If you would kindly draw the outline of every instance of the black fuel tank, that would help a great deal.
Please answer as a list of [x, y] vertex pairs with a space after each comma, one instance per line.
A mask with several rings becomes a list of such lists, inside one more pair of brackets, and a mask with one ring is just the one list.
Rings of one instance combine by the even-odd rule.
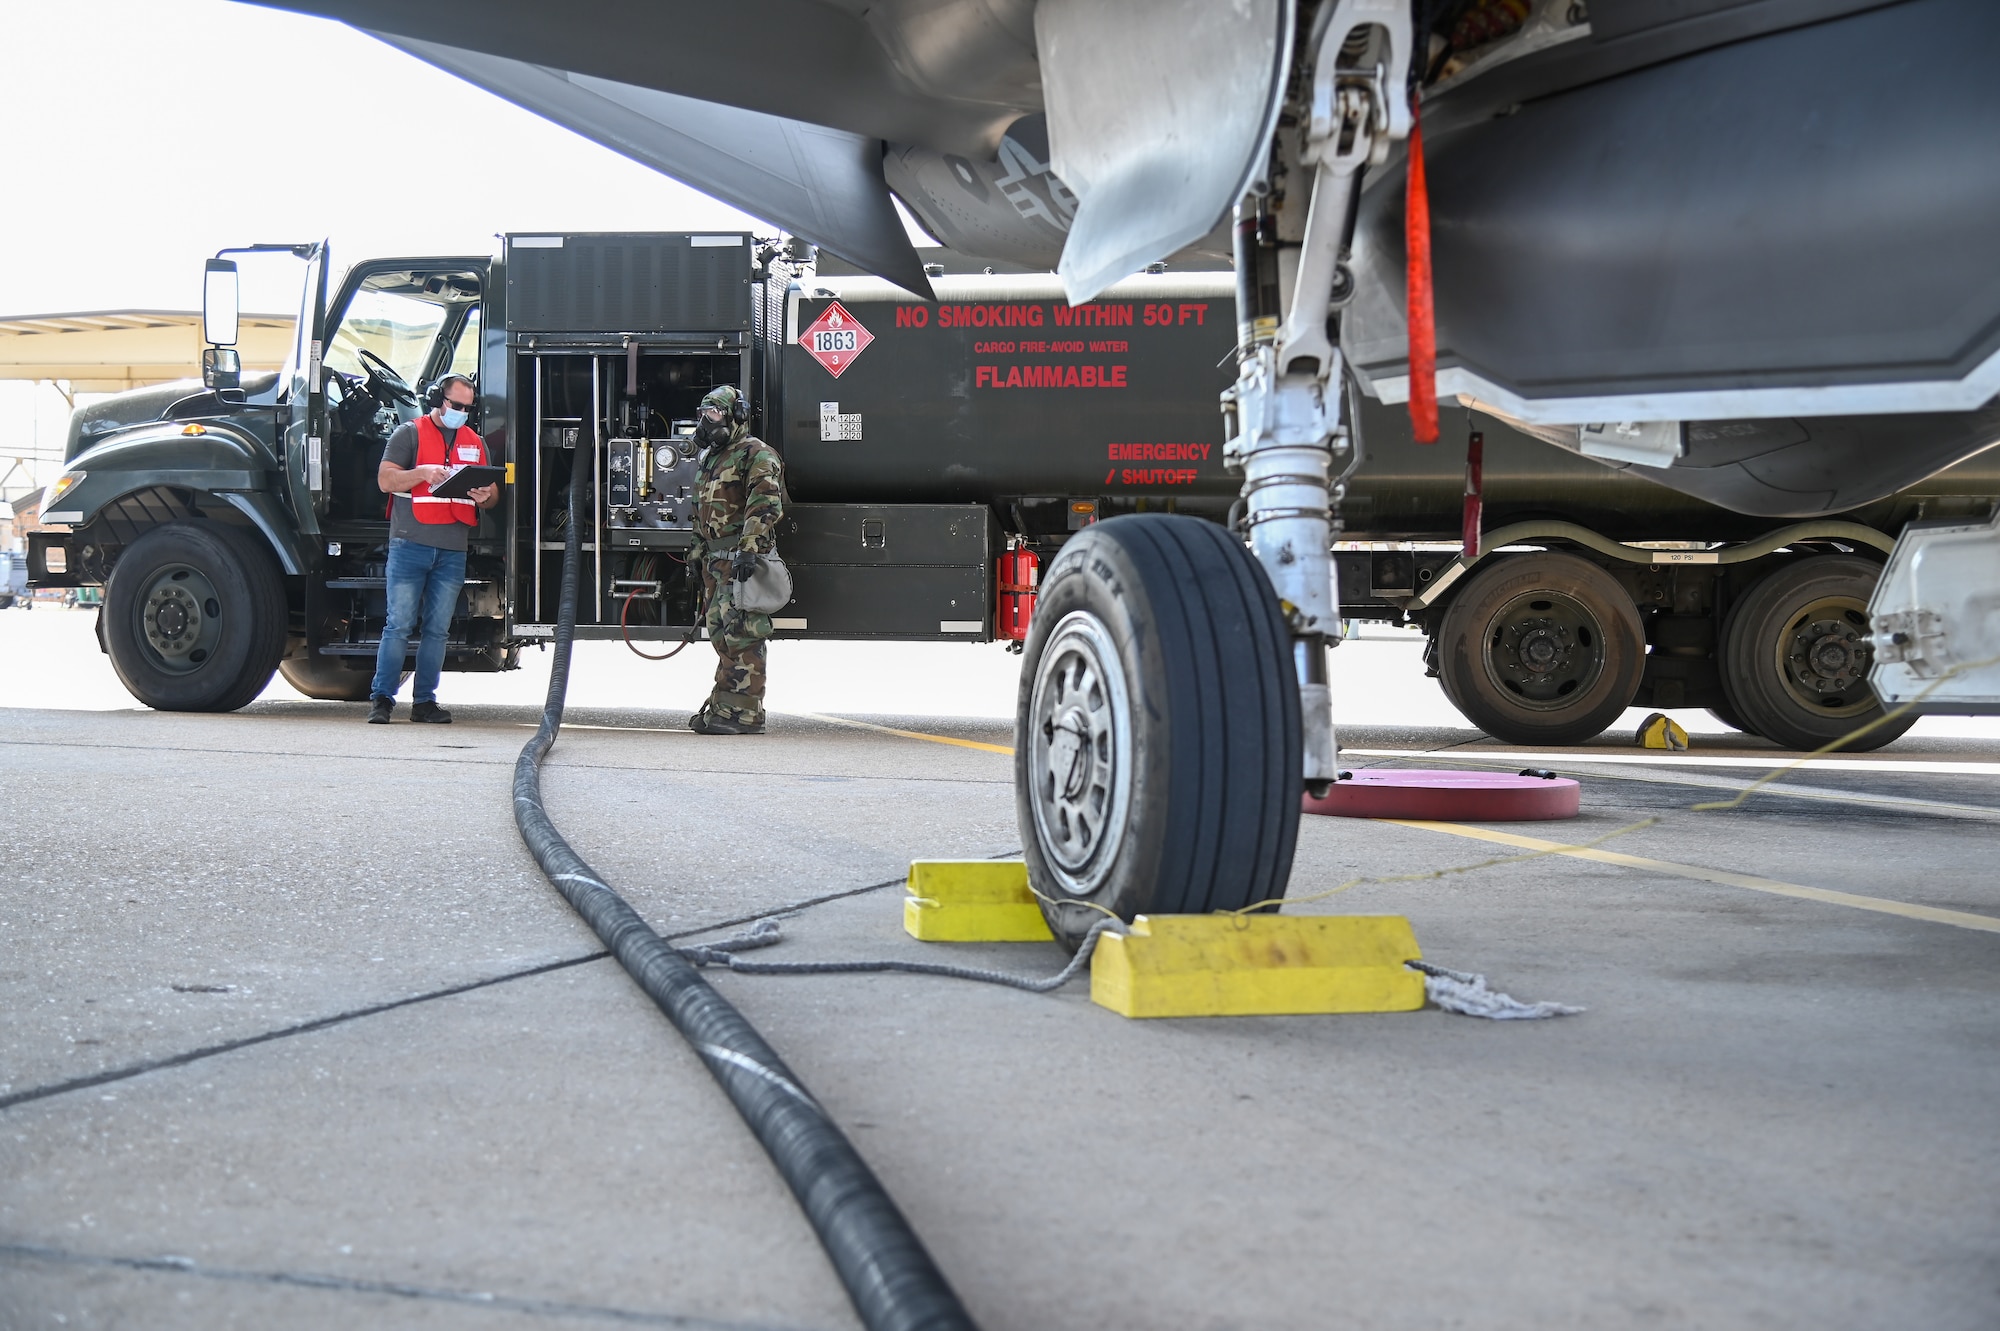
[[[780, 420], [767, 431], [786, 453], [790, 493], [799, 503], [1003, 503], [1022, 496], [1181, 499], [1219, 515], [1240, 486], [1222, 467], [1219, 394], [1234, 378], [1234, 291], [1227, 272], [1135, 277], [1073, 313], [1053, 275], [934, 278], [941, 302], [930, 306], [877, 278], [808, 278], [788, 314]], [[1621, 540], [1744, 540], [1772, 530], [1779, 520], [1739, 514], [1648, 479], [1641, 473], [1584, 458], [1452, 405], [1441, 408], [1442, 441], [1429, 447], [1413, 443], [1406, 409], [1352, 394], [1365, 462], [1349, 483], [1343, 513], [1348, 539], [1453, 540], [1459, 535], [1467, 432], [1478, 427], [1485, 436], [1486, 527], [1544, 518], [1574, 522]], [[1892, 532], [1911, 517], [1974, 513], [2000, 492], [2000, 450], [1995, 448], [1877, 504], [1842, 515]]]
[[1234, 281], [1227, 272], [1137, 276], [1072, 310], [1054, 276], [937, 278], [938, 303], [927, 304], [877, 278], [810, 278], [789, 309], [779, 434], [792, 493], [800, 502], [991, 503], [1018, 496], [1191, 497], [1227, 504], [1239, 485], [1222, 467], [1219, 394], [1234, 379]]

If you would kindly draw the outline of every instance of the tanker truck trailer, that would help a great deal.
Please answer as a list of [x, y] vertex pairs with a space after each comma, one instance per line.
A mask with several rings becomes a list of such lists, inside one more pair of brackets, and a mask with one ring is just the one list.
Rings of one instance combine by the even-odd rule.
[[[1335, 556], [1343, 617], [1421, 627], [1427, 664], [1453, 703], [1481, 730], [1513, 744], [1575, 744], [1605, 730], [1628, 707], [1705, 707], [1726, 723], [1793, 748], [1818, 748], [1881, 713], [1868, 683], [1867, 602], [1883, 561], [1907, 521], [1979, 517], [2000, 497], [2000, 455], [1990, 451], [1863, 509], [1803, 523], [1734, 513], [1456, 407], [1444, 407], [1440, 444], [1416, 446], [1404, 410], [1351, 393], [1353, 423]], [[1076, 530], [1119, 513], [1182, 512], [1240, 525], [1239, 478], [1224, 468], [1218, 397], [1234, 379], [1234, 286], [1229, 272], [1146, 273], [1072, 309], [1053, 275], [934, 274], [935, 305], [881, 280], [822, 266], [789, 289], [777, 421], [794, 494], [819, 505], [962, 504], [989, 509], [1006, 544], [1046, 560]], [[1467, 547], [1468, 448], [1480, 435], [1476, 549]], [[1912, 717], [1875, 729], [1855, 747], [1876, 747], [1904, 733]]]
[[[785, 454], [791, 502], [779, 537], [796, 595], [774, 619], [780, 637], [985, 641], [1026, 636], [1038, 566], [1077, 533], [1119, 514], [1181, 513], [1238, 528], [1240, 480], [1225, 467], [1218, 396], [1233, 380], [1236, 302], [1229, 272], [1147, 272], [1071, 308], [1052, 274], [938, 273], [935, 302], [815, 262], [810, 247], [725, 234], [513, 234], [497, 256], [367, 258], [336, 279], [324, 243], [257, 247], [304, 262], [298, 348], [282, 374], [245, 375], [235, 366], [233, 297], [212, 311], [203, 381], [137, 390], [80, 407], [28, 561], [33, 586], [106, 588], [98, 636], [125, 686], [150, 707], [227, 710], [258, 696], [275, 668], [309, 697], [364, 698], [382, 632], [387, 528], [375, 474], [387, 434], [418, 412], [419, 388], [449, 370], [478, 377], [478, 429], [509, 474], [502, 504], [476, 530], [447, 648], [448, 670], [505, 670], [554, 633], [570, 487], [585, 485], [581, 638], [677, 641], [695, 633], [700, 584], [690, 568], [695, 404], [716, 383], [746, 389], [754, 428]], [[1874, 716], [1864, 608], [1884, 554], [1907, 521], [1984, 513], [2000, 490], [2000, 468], [1976, 458], [1864, 510], [1806, 523], [1740, 516], [1452, 409], [1443, 444], [1416, 447], [1400, 411], [1357, 397], [1353, 432], [1338, 439], [1346, 530], [1336, 534], [1341, 616], [1421, 627], [1441, 686], [1473, 723], [1510, 743], [1574, 743], [1606, 728], [1626, 705], [1701, 706], [1789, 747], [1817, 746]], [[1482, 434], [1485, 472], [1476, 551], [1465, 553], [1467, 439]], [[208, 261], [209, 289], [227, 291], [234, 258]]]

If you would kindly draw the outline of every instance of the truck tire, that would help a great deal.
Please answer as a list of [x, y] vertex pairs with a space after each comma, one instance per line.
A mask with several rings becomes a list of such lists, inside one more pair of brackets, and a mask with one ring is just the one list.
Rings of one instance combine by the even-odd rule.
[[[1724, 625], [1720, 655], [1722, 685], [1732, 708], [1754, 732], [1786, 748], [1813, 751], [1882, 716], [1883, 709], [1867, 680], [1872, 661], [1866, 605], [1881, 571], [1875, 562], [1853, 555], [1818, 555], [1787, 563], [1757, 582], [1734, 604]], [[1917, 720], [1907, 714], [1842, 747], [1848, 751], [1872, 751], [1902, 736]]]
[[[358, 702], [370, 699], [375, 666], [373, 658], [366, 658], [366, 668], [358, 669], [347, 666], [339, 659], [316, 654], [283, 660], [278, 664], [278, 672], [290, 686], [308, 698], [317, 700]], [[399, 686], [412, 672], [405, 670], [399, 677]]]
[[1475, 574], [1447, 607], [1438, 630], [1438, 674], [1446, 696], [1475, 726], [1503, 742], [1527, 745], [1571, 745], [1590, 739], [1612, 725], [1634, 698], [1643, 675], [1645, 648], [1643, 626], [1631, 597], [1600, 567], [1574, 555], [1552, 551], [1504, 556]]
[[102, 624], [106, 646], [117, 674], [136, 699], [155, 709], [177, 711], [231, 711], [246, 705], [266, 688], [285, 647], [287, 604], [281, 575], [271, 555], [256, 538], [234, 528], [204, 522], [174, 522], [150, 529], [123, 550], [107, 582]]
[[1069, 539], [1043, 576], [1025, 652], [1017, 715], [1016, 776], [1017, 814], [1029, 876], [1055, 938], [1073, 951], [1106, 911], [1128, 920], [1141, 913], [1197, 913], [1237, 908], [1284, 895], [1300, 818], [1302, 739], [1290, 637], [1268, 577], [1240, 542], [1218, 524], [1179, 515], [1136, 515], [1104, 521]]

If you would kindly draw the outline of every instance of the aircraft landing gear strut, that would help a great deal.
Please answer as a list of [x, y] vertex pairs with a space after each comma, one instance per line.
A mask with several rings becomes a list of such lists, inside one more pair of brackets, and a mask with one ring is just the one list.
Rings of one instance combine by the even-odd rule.
[[[1334, 527], [1333, 508], [1360, 454], [1343, 420], [1345, 381], [1333, 322], [1352, 285], [1342, 261], [1349, 239], [1354, 195], [1366, 166], [1384, 161], [1393, 141], [1407, 136], [1412, 122], [1402, 83], [1410, 52], [1409, 6], [1398, 0], [1341, 0], [1313, 37], [1309, 114], [1300, 130], [1278, 130], [1265, 176], [1239, 204], [1236, 228], [1240, 343], [1239, 380], [1224, 396], [1226, 463], [1241, 471], [1251, 549], [1273, 582], [1292, 637], [1303, 728], [1302, 779], [1308, 791], [1322, 795], [1339, 768], [1323, 653], [1339, 636], [1339, 601], [1330, 549]], [[1274, 184], [1288, 177], [1311, 179], [1310, 200], [1297, 235], [1287, 235], [1289, 214], [1274, 205]]]

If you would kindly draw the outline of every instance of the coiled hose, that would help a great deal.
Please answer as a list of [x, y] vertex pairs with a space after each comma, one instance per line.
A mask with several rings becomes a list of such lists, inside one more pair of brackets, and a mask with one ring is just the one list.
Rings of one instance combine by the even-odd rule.
[[970, 1331], [975, 1325], [904, 1216], [850, 1142], [751, 1024], [706, 982], [692, 963], [663, 940], [566, 842], [547, 815], [540, 787], [539, 770], [559, 731], [564, 709], [578, 599], [582, 485], [571, 486], [550, 685], [539, 727], [517, 759], [512, 799], [519, 832], [543, 872], [698, 1053], [767, 1152], [812, 1224], [864, 1325], [872, 1331]]

